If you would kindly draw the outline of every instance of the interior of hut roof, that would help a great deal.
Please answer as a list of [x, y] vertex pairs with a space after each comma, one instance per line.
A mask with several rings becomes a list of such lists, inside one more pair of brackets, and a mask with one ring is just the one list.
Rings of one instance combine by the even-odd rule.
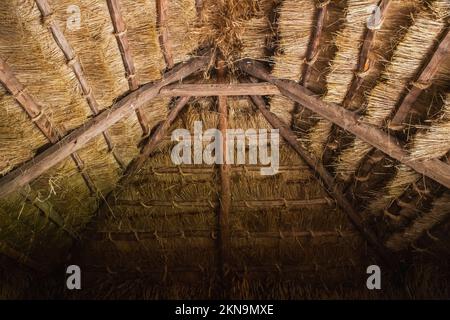
[[[450, 0], [0, 0], [0, 299], [9, 299], [399, 299], [450, 299], [450, 66]], [[368, 282], [368, 267], [378, 265], [383, 274], [382, 289]], [[82, 271], [81, 289], [64, 281], [76, 267]], [[237, 144], [226, 135], [233, 128]]]

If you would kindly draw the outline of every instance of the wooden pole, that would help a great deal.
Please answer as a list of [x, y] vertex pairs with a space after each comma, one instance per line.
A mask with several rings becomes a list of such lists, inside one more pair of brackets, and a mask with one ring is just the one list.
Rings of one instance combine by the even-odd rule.
[[160, 96], [167, 97], [190, 96], [202, 97], [213, 96], [240, 96], [259, 95], [263, 96], [274, 95], [279, 95], [281, 94], [278, 88], [274, 85], [267, 83], [244, 83], [240, 84], [175, 84], [164, 87], [160, 92]]
[[[231, 175], [230, 166], [227, 162], [227, 153], [228, 147], [227, 134], [226, 134], [228, 127], [228, 115], [227, 96], [218, 96], [219, 128], [222, 135], [222, 162], [219, 166], [220, 180], [221, 186], [219, 200], [220, 205], [219, 220], [219, 260], [221, 275], [221, 277], [224, 283], [224, 292], [227, 293], [228, 285], [228, 281], [225, 280], [225, 270], [230, 258], [231, 243], [230, 232], [230, 224], [231, 194]], [[218, 78], [218, 83], [226, 83], [226, 66], [223, 60], [219, 59], [217, 66]]]
[[[135, 92], [139, 87], [139, 82], [137, 77], [134, 63], [128, 39], [126, 24], [122, 15], [119, 0], [107, 0], [108, 7], [115, 34], [119, 49], [120, 50], [130, 90]], [[143, 136], [147, 136], [149, 132], [148, 121], [142, 107], [139, 107], [135, 111], [143, 132]]]
[[279, 130], [281, 135], [310, 167], [315, 172], [317, 176], [323, 183], [329, 194], [334, 198], [341, 209], [366, 240], [387, 263], [392, 263], [392, 258], [387, 252], [384, 246], [380, 243], [375, 235], [365, 225], [359, 213], [355, 210], [329, 172], [325, 168], [322, 163], [305, 149], [301, 145], [297, 140], [295, 133], [290, 130], [277, 116], [269, 111], [263, 99], [258, 96], [252, 96], [251, 99], [261, 113], [271, 125], [274, 128]]
[[4, 197], [30, 182], [54, 166], [62, 161], [71, 154], [77, 151], [87, 144], [89, 141], [125, 117], [129, 115], [137, 108], [144, 105], [156, 97], [161, 88], [168, 84], [178, 81], [207, 66], [209, 62], [209, 56], [205, 56], [192, 59], [188, 62], [180, 65], [164, 75], [163, 79], [155, 83], [145, 85], [136, 91], [126, 96], [116, 103], [109, 109], [104, 111], [90, 120], [85, 124], [33, 159], [0, 179], [0, 198]]
[[[171, 69], [174, 64], [172, 45], [169, 32], [168, 21], [167, 23], [168, 17], [168, 0], [156, 0], [157, 21], [157, 25], [159, 32], [159, 39], [160, 45], [166, 64], [167, 68]], [[181, 19], [184, 17], [178, 17]]]
[[260, 63], [248, 59], [238, 62], [239, 67], [245, 72], [252, 76], [277, 85], [281, 92], [286, 96], [296, 102], [316, 113], [327, 120], [350, 132], [363, 141], [371, 145], [391, 157], [397, 160], [416, 171], [428, 177], [449, 188], [450, 188], [450, 166], [447, 164], [437, 159], [419, 161], [413, 158], [400, 144], [398, 140], [375, 126], [361, 122], [357, 114], [337, 105], [326, 103], [318, 98], [313, 96], [313, 93], [299, 85], [293, 81], [285, 80], [281, 80], [270, 75]]
[[316, 17], [316, 24], [314, 28], [308, 48], [304, 65], [301, 82], [302, 86], [307, 87], [308, 82], [310, 77], [312, 68], [317, 59], [320, 52], [320, 42], [323, 32], [325, 21], [327, 16], [328, 8], [330, 1], [325, 1], [324, 3], [316, 5], [318, 6]]

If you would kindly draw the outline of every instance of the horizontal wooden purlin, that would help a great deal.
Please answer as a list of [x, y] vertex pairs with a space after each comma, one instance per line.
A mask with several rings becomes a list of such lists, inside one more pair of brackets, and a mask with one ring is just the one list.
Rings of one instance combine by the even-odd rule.
[[0, 241], [0, 253], [9, 258], [30, 269], [35, 270], [33, 271], [43, 272], [47, 271], [47, 269], [39, 263], [35, 261], [31, 258], [24, 254], [11, 247], [10, 245], [3, 241]]
[[[300, 200], [270, 199], [262, 200], [250, 200], [232, 201], [232, 207], [235, 208], [257, 209], [260, 210], [266, 208], [301, 208], [313, 206], [329, 205], [333, 202], [326, 198], [318, 198], [320, 199]], [[113, 204], [119, 206], [124, 206], [150, 208], [164, 207], [171, 208], [181, 208], [214, 209], [219, 205], [219, 201], [211, 201], [207, 200], [199, 201], [171, 201], [157, 200], [147, 201], [125, 200], [119, 199], [112, 203]]]
[[[96, 241], [120, 241], [131, 242], [143, 240], [152, 240], [164, 238], [168, 239], [173, 238], [198, 238], [215, 240], [218, 230], [185, 230], [187, 231], [171, 232], [154, 231], [152, 232], [145, 231], [127, 232], [110, 232], [106, 231], [102, 232], [97, 232], [89, 239]], [[314, 231], [310, 230], [302, 231], [290, 231], [266, 232], [250, 232], [238, 230], [230, 231], [230, 235], [232, 239], [290, 239], [294, 238], [315, 239], [321, 238], [340, 239], [358, 237], [357, 233], [350, 231]]]
[[60, 137], [58, 130], [53, 125], [50, 120], [32, 96], [30, 95], [22, 84], [16, 77], [14, 73], [7, 63], [0, 57], [0, 81], [16, 100], [28, 115], [30, 119], [39, 129], [46, 138], [52, 143], [56, 143]]
[[[137, 266], [133, 269], [125, 267], [117, 267], [93, 265], [87, 265], [82, 268], [83, 272], [100, 275], [111, 275], [115, 277], [119, 276], [139, 277], [141, 280], [143, 276], [155, 277], [155, 280], [160, 279], [166, 279], [168, 275], [173, 275], [180, 274], [181, 282], [191, 283], [192, 275], [196, 275], [200, 279], [195, 279], [196, 285], [206, 275], [217, 273], [219, 271], [215, 268], [204, 268], [201, 266], [171, 267], [160, 269], [155, 269]], [[285, 265], [281, 264], [252, 266], [230, 267], [226, 271], [248, 276], [256, 276], [260, 274], [265, 277], [267, 275], [285, 275], [294, 277], [298, 275], [303, 278], [309, 275], [315, 276], [319, 270], [328, 272], [354, 268], [355, 264], [348, 260], [346, 263], [335, 263], [328, 265], [319, 265], [314, 263], [303, 265]]]
[[275, 85], [268, 83], [247, 84], [241, 83], [243, 84], [180, 84], [170, 85], [161, 89], [160, 95], [164, 97], [193, 96], [199, 97], [214, 96], [239, 96], [258, 95], [262, 96], [277, 95], [281, 94], [279, 90]]
[[88, 142], [125, 117], [130, 115], [137, 108], [146, 104], [157, 96], [162, 87], [171, 83], [178, 81], [207, 66], [210, 59], [208, 56], [194, 58], [187, 62], [179, 65], [164, 75], [161, 81], [148, 84], [133, 92], [120, 100], [111, 107], [93, 118], [39, 155], [32, 160], [19, 167], [0, 179], [0, 198], [12, 193], [35, 179], [45, 172], [59, 163], [78, 150], [84, 147]]
[[[59, 131], [55, 129], [53, 124], [32, 96], [27, 92], [21, 82], [17, 79], [12, 70], [4, 60], [0, 58], [0, 81], [5, 87], [15, 98], [18, 103], [28, 115], [30, 119], [38, 128], [50, 143], [55, 143], [60, 139], [61, 135]], [[46, 206], [43, 202], [40, 206], [36, 201], [29, 199], [28, 195], [24, 192], [20, 192], [22, 196], [33, 205], [39, 209], [51, 222], [65, 231], [72, 237], [74, 237], [74, 233], [65, 227], [63, 220], [60, 215], [52, 210], [46, 210], [42, 207]], [[72, 157], [80, 172], [81, 170], [81, 163], [78, 161], [80, 156], [76, 155]], [[93, 184], [89, 177], [85, 174], [83, 177], [88, 184], [88, 188], [92, 188]]]
[[334, 123], [345, 130], [353, 134], [358, 138], [378, 149], [392, 158], [404, 164], [417, 172], [427, 176], [450, 189], [450, 166], [442, 161], [435, 159], [420, 161], [415, 159], [403, 148], [397, 139], [380, 129], [370, 124], [362, 122], [357, 114], [337, 105], [324, 102], [320, 98], [315, 97], [313, 93], [293, 81], [279, 79], [269, 74], [261, 63], [246, 59], [238, 62], [239, 67], [245, 72], [252, 76], [277, 85], [282, 93], [292, 100], [309, 109], [325, 119]]
[[[216, 167], [214, 166], [199, 166], [197, 165], [189, 167], [188, 166], [178, 167], [154, 167], [140, 171], [145, 175], [153, 175], [176, 174], [186, 175], [207, 174], [213, 174], [217, 172]], [[235, 166], [231, 165], [231, 171], [235, 173], [259, 173], [262, 168], [265, 168], [265, 166], [257, 165], [253, 166], [249, 165], [244, 166], [238, 165]], [[295, 165], [291, 166], [280, 166], [278, 170], [279, 174], [299, 171], [306, 170], [308, 171], [305, 174], [305, 178], [311, 176], [309, 167], [300, 165]]]

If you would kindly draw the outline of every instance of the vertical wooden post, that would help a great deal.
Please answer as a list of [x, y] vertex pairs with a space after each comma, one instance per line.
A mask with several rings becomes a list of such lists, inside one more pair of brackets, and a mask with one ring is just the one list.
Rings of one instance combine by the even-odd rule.
[[[227, 283], [225, 277], [226, 266], [229, 259], [231, 242], [230, 235], [230, 223], [229, 219], [231, 203], [231, 191], [230, 170], [230, 166], [227, 162], [227, 153], [228, 143], [226, 134], [228, 126], [227, 96], [219, 96], [218, 99], [219, 125], [219, 129], [222, 134], [223, 143], [222, 144], [222, 148], [223, 164], [220, 164], [220, 180], [221, 184], [220, 195], [219, 230], [219, 255], [220, 271], [224, 286], [225, 294], [228, 290]], [[218, 71], [218, 83], [226, 83], [226, 67], [223, 60], [219, 60], [217, 67]]]

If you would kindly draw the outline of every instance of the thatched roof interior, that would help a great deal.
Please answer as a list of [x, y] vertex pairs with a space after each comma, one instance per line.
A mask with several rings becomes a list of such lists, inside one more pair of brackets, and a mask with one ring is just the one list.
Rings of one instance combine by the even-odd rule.
[[[360, 121], [392, 135], [415, 162], [435, 160], [448, 165], [450, 146], [450, 2], [446, 0], [196, 0], [9, 0], [0, 2], [0, 185], [62, 139], [79, 130], [144, 85], [165, 80], [168, 71], [206, 53], [211, 57], [208, 67], [181, 80], [183, 84], [239, 83], [250, 78], [235, 65], [247, 57], [262, 62], [273, 77], [295, 81], [331, 107], [337, 105], [355, 113]], [[217, 279], [229, 278], [228, 296], [241, 298], [361, 296], [357, 284], [369, 264], [383, 263], [362, 232], [355, 227], [335, 193], [287, 141], [280, 142], [280, 173], [270, 178], [259, 175], [259, 166], [237, 165], [230, 167], [229, 254], [223, 271], [219, 239], [223, 175], [217, 165], [176, 166], [172, 163], [170, 133], [177, 128], [191, 129], [195, 121], [202, 121], [204, 128], [220, 127], [220, 100], [216, 97], [192, 97], [136, 173], [128, 179], [126, 174], [180, 100], [175, 97], [158, 96], [91, 139], [84, 146], [38, 176], [0, 199], [0, 269], [6, 273], [16, 264], [21, 266], [16, 276], [27, 288], [28, 268], [40, 275], [54, 272], [69, 262], [82, 265], [95, 289], [86, 297], [206, 297], [216, 297]], [[283, 95], [273, 95], [264, 99], [271, 112], [296, 135], [296, 142], [320, 162], [363, 223], [385, 250], [407, 264], [405, 278], [417, 294], [390, 287], [391, 296], [450, 296], [448, 282], [428, 281], [426, 288], [421, 281], [434, 268], [448, 268], [450, 195], [448, 187], [426, 176]], [[226, 97], [228, 128], [272, 128], [270, 124], [248, 96]], [[7, 282], [0, 292], [6, 297], [22, 294]], [[370, 20], [375, 5], [381, 5], [382, 23]], [[74, 14], [73, 7], [80, 9], [80, 25], [72, 26]], [[226, 75], [216, 65], [216, 58], [226, 65]], [[112, 294], [110, 288], [123, 288]]]

